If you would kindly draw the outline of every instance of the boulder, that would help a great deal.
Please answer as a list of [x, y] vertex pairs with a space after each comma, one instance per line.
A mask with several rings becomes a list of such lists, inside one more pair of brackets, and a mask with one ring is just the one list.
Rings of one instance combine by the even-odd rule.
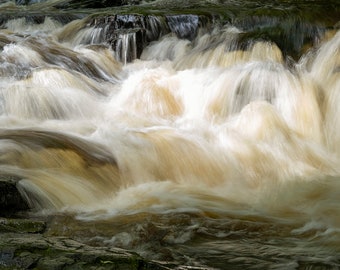
[[19, 211], [23, 211], [29, 209], [27, 202], [24, 200], [16, 187], [17, 182], [21, 180], [21, 178], [16, 176], [6, 175], [0, 175], [0, 216], [9, 216], [13, 215]]
[[159, 263], [145, 260], [136, 253], [131, 252], [116, 248], [100, 247], [95, 247], [89, 246], [65, 237], [45, 237], [41, 234], [36, 234], [2, 233], [0, 243], [0, 265], [6, 269], [46, 269], [50, 270], [59, 269], [105, 269], [128, 270], [160, 270], [173, 269]]
[[183, 39], [194, 40], [196, 37], [199, 29], [208, 25], [211, 20], [210, 16], [188, 14], [160, 16], [135, 14], [117, 14], [115, 15], [101, 15], [90, 17], [88, 23], [89, 25], [102, 30], [94, 32], [96, 33], [100, 32], [101, 34], [100, 38], [90, 39], [84, 43], [105, 43], [109, 44], [115, 53], [116, 58], [121, 62], [125, 63], [130, 62], [140, 57], [145, 47], [152, 42], [167, 34], [171, 33], [175, 34], [178, 38]]

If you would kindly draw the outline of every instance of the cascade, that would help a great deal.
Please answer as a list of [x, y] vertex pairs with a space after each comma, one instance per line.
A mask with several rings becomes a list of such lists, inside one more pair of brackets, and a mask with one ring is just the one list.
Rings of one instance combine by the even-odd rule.
[[196, 37], [198, 29], [199, 22], [199, 18], [198, 16], [188, 15], [181, 15], [175, 16], [177, 15], [173, 16], [168, 16], [166, 17], [168, 26], [169, 26], [171, 32], [176, 34], [177, 37], [183, 39], [187, 39], [192, 40]]
[[339, 11], [336, 0], [330, 0], [326, 5], [320, 1], [229, 1], [164, 1], [116, 1], [125, 5], [108, 7], [108, 1], [100, 1], [103, 6], [84, 1], [52, 0], [27, 2], [7, 0], [0, 5], [0, 174], [17, 180], [16, 187], [31, 210], [20, 215], [30, 218], [41, 218], [49, 222], [43, 237], [56, 236], [68, 237], [87, 245], [104, 248], [116, 247], [131, 250], [150, 260], [166, 261], [177, 269], [248, 269], [302, 269], [316, 268], [335, 269], [339, 267], [340, 237], [340, 131], [339, 127], [340, 55]]
[[[95, 42], [106, 42], [112, 46], [116, 54], [118, 59], [124, 63], [134, 60], [140, 57], [145, 47], [151, 42], [157, 40], [162, 36], [171, 33], [175, 34], [179, 38], [193, 40], [197, 35], [198, 30], [206, 25], [209, 18], [203, 16], [189, 15], [159, 17], [155, 16], [127, 15], [114, 15], [116, 16], [100, 17], [94, 19], [89, 24], [95, 28], [87, 34], [92, 36], [90, 37], [84, 37], [83, 43], [89, 42], [91, 45]], [[100, 33], [100, 38], [98, 38], [98, 33]]]

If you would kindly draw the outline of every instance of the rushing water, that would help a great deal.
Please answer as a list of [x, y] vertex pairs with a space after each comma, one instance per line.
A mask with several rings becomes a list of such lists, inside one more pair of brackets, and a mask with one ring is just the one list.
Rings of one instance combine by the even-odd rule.
[[[3, 12], [0, 38], [0, 172], [22, 177], [18, 187], [36, 214], [51, 216], [48, 234], [66, 235], [91, 245], [120, 247], [136, 251], [147, 258], [210, 269], [338, 269], [340, 265], [340, 46], [340, 32], [333, 28], [311, 25], [303, 20], [279, 37], [293, 38], [288, 43], [259, 39], [246, 39], [249, 28], [256, 28], [256, 24], [245, 26], [242, 21], [215, 23], [198, 16], [173, 15], [165, 19], [160, 16], [150, 16], [144, 20], [125, 15], [92, 21], [87, 18], [93, 12], [81, 10], [61, 16], [45, 16], [45, 9], [39, 9], [44, 19], [37, 22], [37, 6], [20, 7], [7, 0], [0, 8]], [[251, 18], [252, 23], [277, 24], [276, 20]], [[118, 23], [130, 21], [131, 30]], [[303, 44], [306, 36], [310, 42], [308, 48]], [[43, 7], [52, 10], [49, 0]], [[291, 56], [289, 46], [295, 47]], [[144, 47], [136, 46], [141, 41]]]

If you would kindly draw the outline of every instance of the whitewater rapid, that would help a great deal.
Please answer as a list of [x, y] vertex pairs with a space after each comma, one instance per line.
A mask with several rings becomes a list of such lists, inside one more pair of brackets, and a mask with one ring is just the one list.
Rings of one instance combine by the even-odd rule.
[[[148, 213], [156, 214], [185, 213], [206, 217], [223, 218], [230, 217], [261, 222], [266, 221], [293, 226], [288, 234], [299, 235], [316, 230], [315, 238], [332, 236], [336, 243], [340, 238], [340, 204], [340, 135], [338, 105], [340, 101], [340, 32], [321, 41], [318, 46], [307, 52], [296, 62], [288, 62], [274, 43], [262, 41], [252, 43], [245, 50], [235, 49], [238, 35], [243, 31], [232, 26], [217, 27], [211, 32], [201, 32], [193, 41], [182, 39], [171, 33], [148, 45], [139, 59], [129, 62], [119, 60], [111, 48], [98, 43], [98, 28], [83, 25], [82, 19], [63, 26], [50, 18], [40, 25], [22, 23], [21, 18], [7, 22], [7, 29], [0, 30], [0, 169], [2, 173], [17, 175], [23, 178], [18, 184], [20, 190], [34, 211], [65, 213], [73, 213], [81, 220], [94, 221], [111, 219], [118, 216]], [[172, 241], [184, 241], [190, 234]], [[91, 37], [89, 44], [82, 44]], [[105, 243], [117, 242], [117, 238]], [[338, 251], [338, 245], [331, 246]]]

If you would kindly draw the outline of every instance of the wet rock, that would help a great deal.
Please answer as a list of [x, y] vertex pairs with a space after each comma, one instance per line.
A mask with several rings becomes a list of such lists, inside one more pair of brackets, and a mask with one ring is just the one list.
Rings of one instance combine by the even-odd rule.
[[148, 16], [138, 15], [116, 15], [112, 16], [97, 17], [91, 20], [89, 24], [99, 30], [102, 35], [95, 38], [91, 37], [88, 42], [89, 44], [93, 43], [102, 43], [104, 42], [109, 44], [115, 53], [116, 59], [123, 63], [130, 62], [140, 57], [144, 48], [146, 47], [148, 43], [159, 38], [161, 30], [157, 19], [152, 18]]
[[[127, 15], [112, 15], [96, 17], [89, 20], [89, 25], [93, 26], [98, 29], [102, 29], [102, 34], [100, 38], [95, 41], [100, 42], [113, 40], [117, 37], [117, 32], [122, 35], [124, 32], [135, 31], [139, 29], [144, 31], [145, 33], [146, 42], [150, 42], [158, 39], [162, 35], [161, 32], [169, 33], [169, 29], [164, 29], [165, 24], [161, 21], [162, 19], [156, 16], [148, 16], [133, 14]], [[90, 39], [93, 40], [93, 38]]]
[[43, 2], [40, 0], [17, 0], [14, 2], [18, 5], [25, 5], [32, 4], [40, 2]]
[[211, 16], [186, 14], [176, 15], [166, 15], [162, 16], [150, 15], [128, 14], [124, 15], [120, 14], [121, 15], [111, 15], [96, 17], [89, 22], [90, 25], [105, 30], [105, 35], [103, 36], [106, 40], [117, 31], [121, 31], [135, 29], [142, 29], [145, 33], [145, 41], [148, 43], [157, 40], [162, 36], [169, 33], [174, 33], [179, 38], [193, 40], [197, 35], [199, 28], [207, 27], [207, 25], [211, 22], [212, 18]]
[[21, 180], [19, 177], [7, 175], [0, 175], [0, 215], [3, 216], [9, 216], [14, 214], [19, 211], [27, 210], [29, 209], [28, 204], [24, 200], [16, 187], [17, 182]]
[[[80, 0], [82, 1], [77, 0], [73, 0], [71, 1], [59, 1], [59, 4], [56, 5], [56, 7], [63, 8], [70, 8], [74, 9], [79, 8], [102, 8], [119, 6], [128, 5], [135, 5], [140, 3], [140, 1], [138, 0]], [[14, 2], [18, 5], [29, 5], [48, 1], [46, 0], [17, 0]]]
[[[3, 28], [7, 28], [6, 24], [8, 21], [17, 19], [22, 18], [25, 20], [26, 25], [35, 24], [40, 24], [44, 23], [47, 17], [62, 24], [66, 24], [74, 20], [79, 19], [83, 16], [76, 14], [59, 14], [54, 12], [41, 14], [28, 14], [25, 12], [19, 12], [15, 14], [11, 14], [1, 13], [0, 16], [0, 27]], [[1, 47], [1, 42], [0, 45]]]
[[258, 41], [263, 41], [274, 42], [281, 50], [285, 56], [289, 55], [297, 59], [304, 53], [303, 48], [307, 46], [310, 48], [318, 44], [319, 41], [323, 38], [326, 28], [321, 24], [316, 24], [302, 20], [297, 15], [287, 18], [283, 16], [272, 17], [263, 15], [264, 16], [249, 16], [244, 18], [240, 18], [235, 21], [236, 26], [244, 31], [239, 41], [241, 47], [246, 47]]
[[0, 246], [0, 265], [5, 268], [14, 269], [29, 269], [33, 268], [40, 269], [100, 269], [142, 270], [144, 269], [153, 270], [171, 269], [156, 262], [147, 262], [137, 254], [116, 248], [92, 247], [64, 237], [49, 237], [47, 238], [40, 234], [16, 234], [6, 233], [1, 235]]
[[41, 221], [37, 221], [28, 219], [16, 219], [4, 218], [0, 218], [0, 233], [8, 232], [23, 233], [41, 233], [45, 230], [46, 226], [45, 222]]
[[123, 14], [117, 15], [109, 15], [92, 18], [89, 22], [89, 26], [93, 26], [99, 31], [94, 31], [95, 34], [100, 33], [100, 36], [92, 36], [87, 40], [88, 44], [95, 43], [109, 43], [115, 53], [118, 60], [124, 63], [130, 62], [140, 57], [144, 48], [151, 42], [157, 40], [161, 37], [167, 34], [172, 33], [181, 39], [188, 39], [192, 41], [196, 38], [199, 28], [205, 27], [210, 22], [211, 18], [207, 16], [192, 15], [188, 14], [180, 15], [154, 16], [155, 15]]
[[64, 4], [59, 5], [56, 7], [63, 8], [73, 8], [71, 9], [80, 8], [104, 8], [108, 7], [121, 6], [127, 4], [127, 1], [123, 0], [94, 0], [96, 1], [90, 0], [84, 0], [80, 1], [78, 0], [74, 0], [72, 1], [68, 1]]
[[182, 39], [187, 39], [192, 40], [196, 37], [200, 22], [200, 17], [196, 15], [173, 15], [171, 16], [166, 16], [167, 20], [167, 23], [171, 31], [172, 32], [176, 34], [176, 36]]

